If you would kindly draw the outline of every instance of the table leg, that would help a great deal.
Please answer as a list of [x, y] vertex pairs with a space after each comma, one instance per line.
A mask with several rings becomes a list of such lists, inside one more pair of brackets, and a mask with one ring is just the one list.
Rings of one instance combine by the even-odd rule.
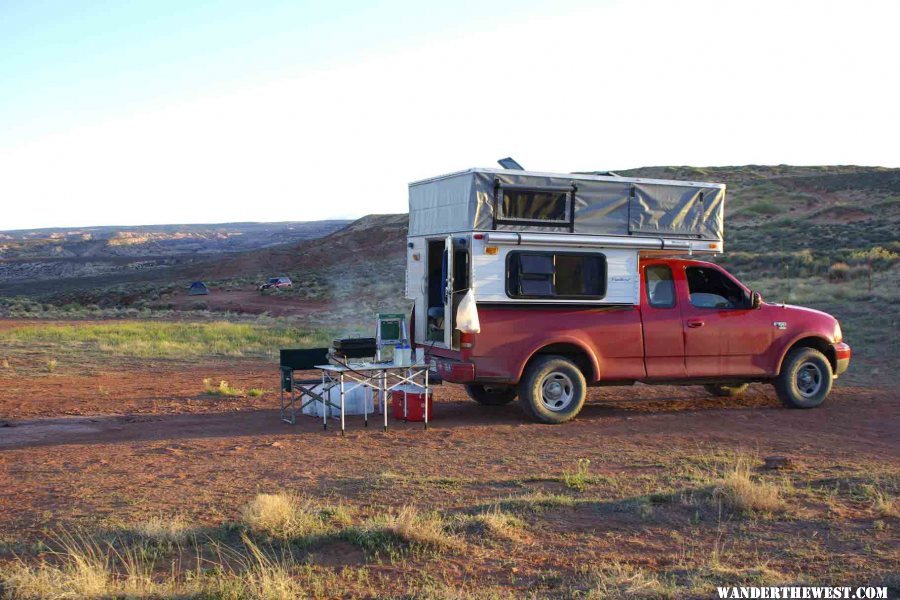
[[424, 391], [425, 395], [424, 404], [424, 429], [427, 430], [428, 426], [429, 395], [429, 390], [428, 371], [426, 368], [424, 375]]
[[387, 388], [387, 372], [383, 370], [381, 378], [383, 403], [384, 423], [384, 430], [386, 433], [388, 429], [388, 425]]
[[340, 408], [341, 430], [341, 435], [344, 436], [345, 428], [345, 395], [344, 380], [344, 376], [343, 371], [340, 375]]
[[[326, 402], [322, 401], [323, 423], [323, 430], [327, 430], [328, 406]], [[322, 373], [322, 397], [329, 397], [330, 388], [326, 389], [325, 380], [326, 382], [326, 375], [324, 371]], [[329, 377], [329, 381], [331, 381], [330, 376]]]

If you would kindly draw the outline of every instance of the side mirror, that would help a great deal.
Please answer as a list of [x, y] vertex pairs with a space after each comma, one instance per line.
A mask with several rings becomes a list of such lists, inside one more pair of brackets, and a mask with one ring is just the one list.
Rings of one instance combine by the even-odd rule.
[[751, 305], [752, 309], [759, 309], [762, 303], [762, 299], [761, 294], [757, 291], [753, 291], [751, 294]]

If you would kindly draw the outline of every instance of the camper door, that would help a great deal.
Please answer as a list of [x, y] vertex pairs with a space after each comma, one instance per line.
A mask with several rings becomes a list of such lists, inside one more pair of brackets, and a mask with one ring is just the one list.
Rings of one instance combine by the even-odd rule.
[[453, 240], [452, 236], [445, 236], [444, 245], [442, 267], [442, 279], [444, 306], [444, 332], [443, 341], [447, 348], [452, 348], [452, 342], [454, 317], [453, 310], [454, 305], [453, 301], [454, 289], [454, 272], [453, 259], [454, 255]]

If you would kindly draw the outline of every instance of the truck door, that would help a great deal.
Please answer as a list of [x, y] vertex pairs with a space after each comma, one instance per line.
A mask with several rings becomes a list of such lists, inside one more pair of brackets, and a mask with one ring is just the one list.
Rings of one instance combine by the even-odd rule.
[[722, 270], [711, 265], [684, 264], [684, 276], [679, 281], [681, 288], [679, 294], [681, 299], [687, 375], [693, 377], [744, 376], [761, 375], [766, 374], [765, 353], [772, 340], [772, 325], [765, 322], [765, 311], [752, 309], [750, 291]]
[[644, 340], [646, 373], [648, 378], [677, 379], [686, 377], [684, 340], [679, 298], [677, 297], [673, 271], [670, 265], [664, 262], [644, 264], [642, 268], [642, 285], [641, 310]]

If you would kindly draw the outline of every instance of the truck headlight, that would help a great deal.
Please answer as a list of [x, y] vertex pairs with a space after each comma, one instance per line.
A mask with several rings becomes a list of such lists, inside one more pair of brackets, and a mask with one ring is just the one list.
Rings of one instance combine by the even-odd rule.
[[839, 322], [836, 321], [835, 324], [833, 336], [834, 336], [834, 343], [838, 343], [842, 341], [842, 331]]

